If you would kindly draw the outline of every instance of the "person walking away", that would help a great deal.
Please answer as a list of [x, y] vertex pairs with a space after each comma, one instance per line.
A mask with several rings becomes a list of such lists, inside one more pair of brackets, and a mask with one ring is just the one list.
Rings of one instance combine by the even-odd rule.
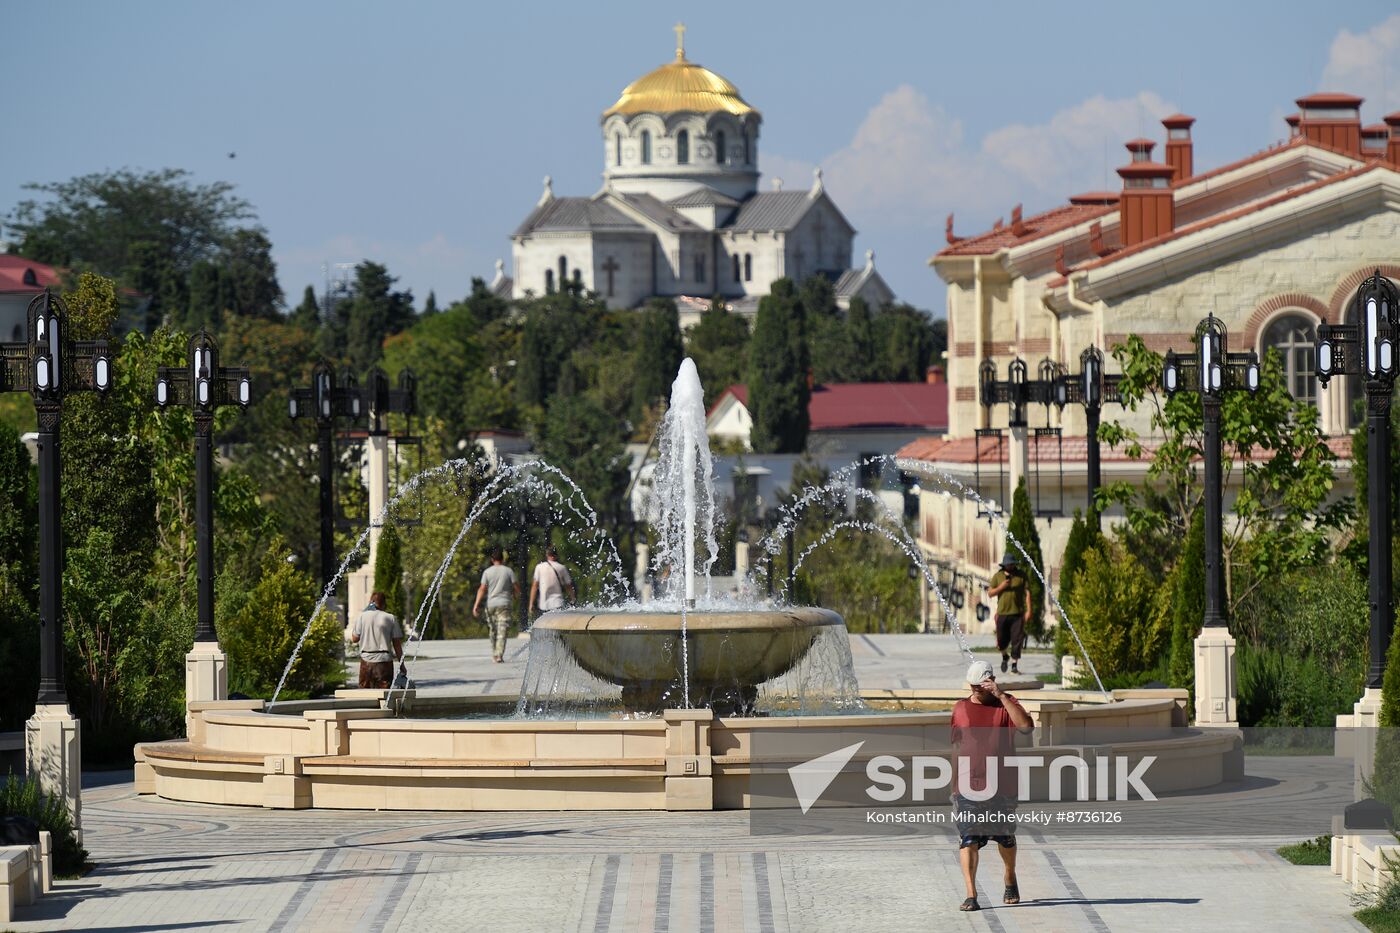
[[557, 549], [552, 544], [546, 548], [546, 559], [536, 565], [532, 581], [528, 607], [532, 612], [537, 603], [541, 612], [564, 608], [565, 604], [564, 596], [566, 589], [570, 601], [576, 601], [576, 591], [568, 569], [558, 561]]
[[990, 663], [979, 659], [970, 665], [966, 677], [972, 694], [956, 703], [951, 717], [951, 741], [956, 750], [952, 797], [953, 817], [960, 836], [959, 856], [967, 894], [959, 909], [963, 911], [978, 911], [976, 876], [981, 850], [991, 839], [997, 842], [1004, 868], [1004, 904], [1012, 905], [1021, 902], [1016, 873], [1016, 825], [1012, 817], [1019, 802], [1016, 770], [1006, 764], [1007, 757], [1015, 754], [1014, 731], [1029, 733], [1035, 728], [1031, 717], [1014, 697], [1000, 690]]
[[1008, 554], [1001, 562], [999, 571], [991, 578], [988, 595], [997, 599], [996, 618], [996, 644], [1002, 655], [1001, 670], [1006, 673], [1009, 659], [1011, 673], [1019, 674], [1018, 666], [1026, 635], [1026, 629], [1031, 617], [1031, 600], [1026, 578], [1014, 556]]
[[384, 609], [387, 597], [381, 592], [373, 592], [369, 602], [352, 626], [351, 642], [360, 646], [359, 687], [367, 689], [389, 689], [393, 680], [395, 659], [402, 664], [404, 632], [398, 620]]
[[474, 618], [480, 618], [482, 598], [486, 599], [487, 624], [489, 629], [494, 663], [501, 663], [504, 657], [512, 616], [512, 604], [521, 594], [520, 586], [512, 569], [504, 564], [502, 548], [494, 547], [491, 552], [491, 565], [483, 572], [472, 612]]

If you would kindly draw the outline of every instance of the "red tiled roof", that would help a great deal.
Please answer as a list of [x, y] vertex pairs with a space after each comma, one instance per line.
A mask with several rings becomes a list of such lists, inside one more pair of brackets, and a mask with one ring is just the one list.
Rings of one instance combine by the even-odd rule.
[[[1108, 256], [1098, 258], [1076, 267], [1071, 272], [1079, 272], [1097, 268], [1162, 244], [1276, 205], [1348, 179], [1356, 177], [1382, 167], [1379, 162], [1369, 162], [1281, 193], [1270, 198], [1249, 203], [1235, 209], [1210, 216], [1196, 223], [1177, 228], [1172, 231], [1121, 249]], [[1052, 288], [1058, 287], [1064, 283], [1062, 277], [1047, 285]]]
[[[963, 437], [959, 438], [926, 437], [910, 442], [897, 452], [896, 457], [932, 462], [972, 464], [979, 459], [982, 463], [1005, 462], [1009, 455], [1009, 438], [1003, 437], [998, 458], [998, 443], [995, 437]], [[1029, 448], [1028, 457], [1033, 464], [1036, 460], [1038, 451], [1042, 463], [1057, 462], [1061, 457], [1054, 439], [1030, 436], [1026, 439]], [[1087, 436], [1063, 436], [1061, 440], [1064, 463], [1087, 462]], [[1338, 460], [1348, 461], [1351, 457], [1352, 441], [1348, 434], [1326, 437], [1327, 446]], [[1102, 444], [1100, 456], [1102, 462], [1132, 462], [1124, 447], [1114, 448]], [[1143, 454], [1140, 460], [1145, 462], [1153, 456], [1161, 444], [1160, 440], [1146, 439], [1141, 442]], [[1264, 462], [1273, 458], [1273, 451], [1255, 449], [1253, 459]], [[980, 459], [977, 449], [980, 443]]]
[[1005, 226], [977, 235], [965, 238], [939, 251], [934, 258], [991, 254], [1002, 249], [1020, 245], [1087, 221], [1117, 211], [1116, 206], [1095, 203], [1085, 204], [1072, 203], [1051, 209], [1024, 219], [1022, 233], [1018, 237], [1011, 226]]
[[1296, 99], [1295, 104], [1301, 108], [1316, 107], [1358, 107], [1363, 103], [1364, 98], [1345, 93], [1325, 92], [1319, 92]]
[[[28, 292], [37, 293], [45, 287], [56, 287], [60, 285], [58, 274], [54, 267], [13, 255], [0, 254], [0, 292]], [[26, 272], [32, 270], [36, 285], [24, 282]]]
[[[945, 430], [947, 425], [948, 389], [947, 383], [843, 383], [815, 386], [809, 405], [810, 431], [823, 431], [880, 428], [908, 428], [924, 430]], [[736, 384], [728, 387], [710, 409], [714, 412], [726, 396], [731, 395], [747, 408], [748, 394], [746, 384]]]

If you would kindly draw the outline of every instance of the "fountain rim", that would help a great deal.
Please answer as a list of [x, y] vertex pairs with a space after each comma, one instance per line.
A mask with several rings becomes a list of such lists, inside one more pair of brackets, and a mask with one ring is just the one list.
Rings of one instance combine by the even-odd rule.
[[844, 619], [834, 611], [818, 607], [792, 607], [780, 609], [737, 610], [733, 609], [697, 609], [681, 611], [644, 611], [592, 609], [581, 607], [546, 612], [535, 621], [530, 630], [566, 632], [614, 632], [655, 631], [680, 633], [684, 626], [691, 636], [719, 632], [737, 632], [808, 628], [826, 626], [844, 626]]

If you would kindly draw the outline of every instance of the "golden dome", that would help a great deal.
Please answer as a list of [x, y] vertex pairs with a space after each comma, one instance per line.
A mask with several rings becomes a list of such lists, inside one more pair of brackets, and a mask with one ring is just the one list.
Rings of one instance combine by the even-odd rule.
[[675, 60], [656, 69], [628, 85], [614, 105], [604, 112], [603, 118], [616, 114], [629, 115], [647, 112], [664, 113], [684, 111], [700, 113], [725, 112], [738, 116], [758, 113], [741, 96], [737, 88], [727, 80], [711, 71], [685, 58], [683, 45], [678, 42]]

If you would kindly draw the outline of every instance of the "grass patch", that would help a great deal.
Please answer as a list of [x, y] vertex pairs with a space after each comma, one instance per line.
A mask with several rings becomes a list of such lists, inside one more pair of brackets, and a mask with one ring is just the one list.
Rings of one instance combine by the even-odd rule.
[[1059, 684], [1061, 681], [1061, 676], [1057, 673], [1043, 673], [1035, 675], [1035, 678], [1042, 683], [1047, 684]]
[[1311, 746], [1307, 745], [1291, 746], [1259, 745], [1255, 746], [1246, 745], [1244, 751], [1247, 757], [1282, 757], [1295, 756], [1328, 757], [1334, 756], [1334, 747], [1330, 745], [1326, 746]]
[[1297, 865], [1330, 865], [1332, 835], [1320, 835], [1313, 839], [1294, 844], [1283, 846], [1276, 850], [1279, 855], [1290, 863]]
[[1357, 911], [1354, 915], [1356, 919], [1374, 933], [1400, 933], [1400, 911], [1379, 907], [1371, 907]]

